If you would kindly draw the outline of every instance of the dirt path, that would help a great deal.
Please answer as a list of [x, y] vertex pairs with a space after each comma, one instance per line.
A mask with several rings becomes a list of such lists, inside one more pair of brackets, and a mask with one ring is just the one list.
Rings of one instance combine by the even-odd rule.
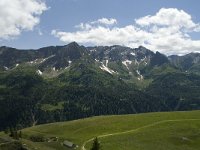
[[[200, 119], [179, 119], [175, 120], [166, 120], [160, 121], [150, 124], [143, 126], [139, 128], [134, 129], [126, 131], [113, 133], [109, 134], [99, 135], [98, 138], [103, 138], [111, 136], [119, 135], [129, 133], [135, 132], [145, 128], [151, 127], [156, 125], [170, 122], [175, 122], [190, 121], [196, 121], [200, 120]], [[81, 150], [86, 150], [85, 145], [86, 147], [86, 144], [92, 141], [93, 141], [94, 138], [92, 138], [84, 142], [81, 148]]]

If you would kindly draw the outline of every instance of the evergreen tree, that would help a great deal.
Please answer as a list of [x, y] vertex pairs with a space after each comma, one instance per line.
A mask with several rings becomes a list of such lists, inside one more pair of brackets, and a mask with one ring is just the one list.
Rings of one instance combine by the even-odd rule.
[[11, 126], [10, 131], [10, 135], [8, 136], [13, 137], [14, 135], [14, 130]]
[[19, 133], [18, 137], [19, 135], [19, 138], [22, 138], [22, 131], [20, 129]]
[[89, 150], [100, 150], [101, 148], [101, 146], [99, 142], [97, 137], [93, 140], [93, 144], [91, 149]]

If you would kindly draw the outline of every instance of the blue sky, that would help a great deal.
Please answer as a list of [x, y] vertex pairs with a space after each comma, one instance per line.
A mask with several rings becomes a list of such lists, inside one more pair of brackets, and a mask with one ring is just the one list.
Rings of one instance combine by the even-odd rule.
[[[16, 19], [17, 23], [14, 22], [8, 22], [9, 25], [13, 23], [17, 29], [19, 28], [18, 32], [9, 33], [5, 32], [5, 34], [0, 35], [0, 46], [4, 45], [13, 47], [26, 49], [29, 48], [38, 48], [53, 45], [64, 45], [74, 40], [83, 45], [107, 45], [118, 44], [132, 47], [136, 47], [140, 44], [146, 46], [151, 49], [155, 49], [167, 54], [182, 54], [194, 51], [195, 52], [200, 52], [200, 35], [199, 30], [200, 16], [199, 11], [200, 1], [196, 0], [150, 0], [152, 1], [144, 0], [71, 0], [48, 0], [40, 2], [34, 0], [39, 5], [30, 12], [25, 12], [34, 16], [41, 20], [28, 25], [20, 24], [28, 21], [20, 21]], [[152, 41], [148, 41], [149, 38], [157, 38], [161, 41], [161, 45], [164, 42], [162, 38], [158, 37], [157, 31], [152, 37], [148, 35], [145, 37], [140, 37], [142, 33], [146, 34], [152, 31], [153, 27], [163, 28], [164, 24], [159, 25], [159, 21], [155, 22], [150, 22], [157, 13], [169, 13], [173, 11], [181, 16], [181, 10], [182, 10], [193, 18], [191, 19], [195, 26], [180, 28], [175, 35], [173, 32], [169, 37], [176, 37], [181, 39], [174, 43], [174, 47], [170, 47], [166, 46], [169, 42], [164, 46], [163, 47]], [[122, 37], [124, 39], [116, 39], [112, 36], [121, 35], [121, 30], [122, 31], [126, 30], [128, 26], [131, 26], [138, 29], [129, 29], [140, 39], [134, 38], [134, 41], [140, 41], [138, 42], [130, 42], [132, 37], [128, 36]], [[149, 25], [138, 24], [135, 20], [149, 15], [153, 18], [144, 21], [150, 21]], [[109, 20], [114, 18], [117, 22], [110, 25], [98, 22], [98, 20], [103, 18]], [[2, 22], [9, 17], [7, 15], [12, 15], [9, 13], [5, 15], [7, 11], [6, 9], [0, 12], [0, 18]], [[20, 0], [1, 0], [6, 2], [0, 7], [5, 8], [8, 2], [13, 3]], [[81, 23], [84, 25], [90, 25], [93, 26], [89, 29], [77, 27]], [[110, 39], [100, 42], [99, 39], [101, 35], [110, 37]], [[189, 44], [181, 48], [180, 41], [184, 42], [185, 38]], [[13, 18], [17, 18], [17, 14], [13, 11]], [[8, 4], [7, 9], [12, 8], [12, 4]], [[175, 25], [174, 24], [169, 24], [171, 33], [171, 27]], [[23, 9], [22, 5], [19, 5], [18, 9]], [[23, 0], [27, 5], [29, 0]], [[177, 33], [184, 30], [184, 32], [179, 35]], [[100, 34], [97, 36], [93, 37], [93, 34]], [[100, 26], [103, 31], [105, 33], [101, 33]], [[166, 9], [161, 12], [162, 7]], [[30, 7], [36, 4], [30, 4], [29, 7]], [[127, 41], [120, 41], [127, 38]], [[169, 32], [167, 28], [164, 32]], [[192, 30], [186, 32], [185, 29]], [[77, 32], [81, 37], [81, 38], [77, 36]], [[184, 35], [183, 40], [180, 38]], [[95, 21], [97, 23], [90, 23]], [[188, 23], [188, 20], [184, 21]], [[69, 37], [69, 32], [71, 36]], [[120, 33], [118, 33], [119, 29]], [[192, 49], [194, 50], [187, 50]], [[1, 22], [0, 23], [1, 28]]]

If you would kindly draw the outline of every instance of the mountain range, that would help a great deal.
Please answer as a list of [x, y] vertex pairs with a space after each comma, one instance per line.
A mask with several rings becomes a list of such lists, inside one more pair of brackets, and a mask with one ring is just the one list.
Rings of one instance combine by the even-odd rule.
[[64, 46], [54, 46], [46, 47], [35, 50], [23, 50], [7, 47], [0, 47], [0, 121], [1, 119], [0, 129], [2, 130], [8, 127], [16, 127], [21, 128], [37, 124], [83, 118], [96, 115], [119, 114], [128, 114], [146, 112], [200, 109], [200, 53], [192, 53], [182, 56], [173, 55], [167, 56], [158, 52], [154, 52], [142, 46], [135, 48], [131, 48], [119, 45], [86, 47], [78, 45], [76, 41]]

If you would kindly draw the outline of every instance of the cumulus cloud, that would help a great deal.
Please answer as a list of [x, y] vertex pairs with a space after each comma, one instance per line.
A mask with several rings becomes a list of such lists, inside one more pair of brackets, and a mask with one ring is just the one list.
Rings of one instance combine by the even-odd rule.
[[[113, 45], [118, 44], [127, 46], [132, 47], [137, 47], [141, 45], [146, 47], [155, 51], [159, 51], [168, 55], [177, 54], [182, 55], [191, 52], [200, 52], [200, 40], [193, 40], [191, 36], [190, 36], [192, 32], [200, 32], [200, 27], [199, 23], [195, 23], [192, 19], [191, 15], [182, 10], [179, 10], [175, 8], [161, 8], [156, 14], [151, 16], [149, 15], [141, 18], [135, 19], [135, 23], [133, 24], [122, 27], [112, 26], [105, 26], [106, 23], [102, 24], [100, 22], [101, 19], [88, 23], [82, 23], [77, 27], [80, 29], [75, 32], [67, 32], [52, 30], [52, 35], [58, 38], [62, 41], [68, 43], [74, 41], [84, 44], [101, 45]], [[113, 26], [118, 21], [111, 21]], [[106, 20], [106, 18], [102, 19]]]
[[40, 21], [39, 17], [47, 8], [46, 4], [40, 0], [1, 0], [0, 3], [0, 39], [6, 39], [11, 38], [18, 35], [24, 30], [33, 30], [34, 26], [36, 26]]
[[192, 30], [193, 30], [199, 27], [199, 24], [195, 24], [192, 20], [192, 19], [191, 15], [190, 15], [184, 11], [183, 10], [179, 10], [175, 8], [165, 9], [167, 8], [162, 8], [156, 15], [152, 16], [147, 16], [137, 19], [136, 18], [136, 23], [142, 26], [156, 25], [165, 26], [172, 26], [176, 27], [180, 29], [181, 28]]

